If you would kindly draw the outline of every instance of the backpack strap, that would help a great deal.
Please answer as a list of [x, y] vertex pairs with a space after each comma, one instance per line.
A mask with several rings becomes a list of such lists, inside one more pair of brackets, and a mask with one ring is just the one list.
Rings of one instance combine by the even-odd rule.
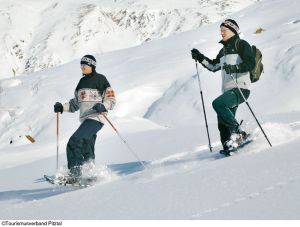
[[235, 42], [235, 48], [238, 54], [243, 61], [244, 61], [242, 58], [241, 54], [240, 53], [240, 44], [241, 40], [239, 37]]
[[238, 53], [239, 51], [240, 43], [240, 39], [237, 39], [235, 42], [235, 48]]

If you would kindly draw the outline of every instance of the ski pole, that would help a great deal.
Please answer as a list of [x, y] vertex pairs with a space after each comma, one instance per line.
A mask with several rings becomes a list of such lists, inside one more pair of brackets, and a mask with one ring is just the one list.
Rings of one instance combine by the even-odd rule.
[[56, 168], [58, 171], [58, 162], [59, 148], [59, 113], [57, 113], [56, 118], [56, 127], [57, 125], [56, 129], [57, 141], [57, 145], [56, 160]]
[[204, 102], [203, 94], [201, 84], [199, 73], [197, 61], [196, 59], [195, 61], [197, 74], [198, 80], [200, 91], [200, 95], [201, 97], [203, 110], [204, 116], [206, 127], [206, 128], [208, 139], [209, 146], [210, 152], [212, 152], [212, 148], [210, 138], [208, 126], [206, 115], [205, 107]]
[[107, 117], [105, 114], [101, 113], [101, 114], [111, 126], [115, 132], [116, 132], [119, 137], [127, 147], [128, 149], [135, 157], [141, 164], [146, 170], [147, 168], [143, 162], [142, 162], [138, 156], [129, 145], [125, 139], [124, 139], [116, 128]]
[[243, 99], [247, 105], [250, 111], [255, 119], [261, 130], [263, 134], [270, 146], [271, 148], [272, 146], [272, 145], [264, 131], [261, 125], [256, 117], [249, 104], [242, 92], [234, 78], [232, 74], [230, 72], [230, 75], [232, 79], [235, 84], [235, 85], [238, 89]]

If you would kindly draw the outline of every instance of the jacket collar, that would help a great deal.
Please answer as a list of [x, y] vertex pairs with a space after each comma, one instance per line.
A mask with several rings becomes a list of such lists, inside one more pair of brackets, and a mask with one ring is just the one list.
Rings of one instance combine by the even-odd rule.
[[221, 40], [221, 41], [218, 42], [222, 44], [225, 46], [230, 45], [234, 45], [237, 39], [241, 39], [239, 37], [239, 35], [234, 35], [234, 36], [230, 38], [226, 41]]
[[89, 74], [83, 74], [84, 77], [92, 77], [96, 72], [94, 70]]

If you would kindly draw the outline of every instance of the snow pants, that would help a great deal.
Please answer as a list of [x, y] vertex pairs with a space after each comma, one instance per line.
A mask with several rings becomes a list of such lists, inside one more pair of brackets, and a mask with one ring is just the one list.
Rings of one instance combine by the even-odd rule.
[[70, 138], [67, 145], [67, 153], [68, 167], [72, 175], [76, 176], [80, 175], [81, 171], [81, 167], [85, 162], [90, 161], [94, 161], [95, 157], [95, 153], [94, 152], [95, 148], [95, 144], [97, 136], [97, 132], [103, 127], [102, 123], [95, 120], [90, 119], [86, 119], [75, 132]]
[[[229, 140], [232, 133], [237, 131], [239, 126], [239, 124], [235, 118], [235, 116], [237, 109], [240, 104], [244, 102], [243, 98], [238, 89], [239, 88], [234, 88], [225, 92], [214, 100], [212, 104], [215, 111], [216, 111], [218, 120], [218, 128], [220, 132], [220, 139], [224, 149], [224, 143], [228, 140]], [[242, 93], [247, 100], [250, 94], [250, 90], [246, 89], [241, 89]]]

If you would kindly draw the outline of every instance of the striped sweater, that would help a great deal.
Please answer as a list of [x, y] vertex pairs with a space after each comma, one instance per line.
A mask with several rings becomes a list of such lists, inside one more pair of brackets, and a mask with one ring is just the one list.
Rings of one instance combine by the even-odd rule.
[[79, 82], [75, 90], [74, 98], [67, 102], [63, 106], [65, 112], [74, 112], [80, 109], [80, 121], [82, 122], [86, 119], [91, 119], [105, 123], [105, 118], [100, 114], [95, 112], [92, 108], [96, 103], [101, 103], [105, 106], [106, 110], [111, 110], [114, 108], [116, 101], [114, 91], [111, 87], [108, 81], [104, 75], [94, 72], [89, 75], [84, 75]]

